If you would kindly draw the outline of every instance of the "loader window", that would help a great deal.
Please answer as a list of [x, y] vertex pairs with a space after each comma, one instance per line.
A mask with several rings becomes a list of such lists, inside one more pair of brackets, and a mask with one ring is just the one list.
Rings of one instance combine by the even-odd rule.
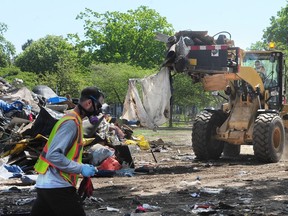
[[253, 67], [259, 74], [264, 84], [265, 89], [276, 87], [278, 84], [277, 79], [278, 81], [278, 73], [279, 63], [276, 58], [276, 60], [271, 62], [270, 53], [249, 53], [249, 55], [246, 55], [243, 62], [243, 66]]
[[283, 66], [282, 68], [283, 55], [281, 52], [275, 51], [247, 51], [243, 57], [242, 65], [254, 68], [258, 72], [261, 77], [263, 81], [264, 87], [270, 93], [266, 102], [268, 105], [269, 109], [274, 109], [278, 110], [282, 103], [281, 99], [283, 94], [283, 79], [282, 81], [283, 73]]
[[264, 82], [265, 89], [266, 88], [268, 88], [277, 87], [278, 83], [277, 81], [278, 79], [278, 72], [277, 68], [278, 68], [277, 62], [276, 62], [273, 64], [267, 65], [269, 66], [267, 70], [267, 77]]

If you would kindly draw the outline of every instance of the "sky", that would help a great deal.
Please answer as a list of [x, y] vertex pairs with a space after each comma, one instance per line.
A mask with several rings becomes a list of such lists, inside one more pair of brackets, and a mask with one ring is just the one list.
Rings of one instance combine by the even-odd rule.
[[184, 0], [180, 1], [170, 0], [0, 0], [0, 22], [4, 23], [8, 25], [8, 31], [4, 33], [4, 37], [14, 45], [18, 54], [22, 51], [21, 47], [28, 39], [37, 40], [48, 35], [61, 35], [65, 37], [70, 33], [84, 34], [83, 25], [83, 20], [76, 20], [76, 16], [87, 8], [99, 13], [104, 13], [107, 11], [115, 11], [126, 12], [131, 9], [134, 10], [143, 5], [155, 10], [171, 24], [176, 32], [183, 30], [204, 31], [208, 31], [208, 35], [212, 36], [221, 31], [228, 31], [231, 35], [231, 39], [235, 41], [235, 46], [245, 49], [257, 41], [261, 40], [263, 34], [263, 30], [270, 26], [270, 18], [277, 15], [278, 11], [287, 4], [287, 0], [276, 0], [272, 1], [264, 0], [240, 0], [236, 1], [226, 0]]

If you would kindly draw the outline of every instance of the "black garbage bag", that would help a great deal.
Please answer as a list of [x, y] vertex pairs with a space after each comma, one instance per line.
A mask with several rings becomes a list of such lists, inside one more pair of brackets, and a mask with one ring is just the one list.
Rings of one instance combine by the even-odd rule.
[[38, 134], [40, 134], [47, 137], [49, 136], [53, 128], [53, 127], [56, 123], [64, 114], [48, 108], [46, 107], [41, 107], [38, 115], [35, 120], [31, 129], [25, 131], [23, 135], [29, 135], [33, 137], [34, 137]]

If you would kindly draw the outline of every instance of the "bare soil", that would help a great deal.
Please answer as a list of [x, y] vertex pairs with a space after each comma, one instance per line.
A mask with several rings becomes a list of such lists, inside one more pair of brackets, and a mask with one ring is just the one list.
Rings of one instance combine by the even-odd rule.
[[[252, 146], [241, 146], [241, 155], [236, 158], [223, 158], [213, 161], [196, 161], [191, 146], [191, 129], [177, 130], [139, 131], [136, 128], [135, 133], [143, 133], [146, 139], [157, 145], [159, 151], [154, 153], [157, 163], [149, 150], [132, 151], [132, 155], [136, 168], [143, 167], [149, 167], [149, 172], [135, 174], [131, 177], [120, 176], [93, 178], [94, 190], [93, 199], [86, 199], [84, 205], [87, 215], [143, 215], [220, 215], [288, 215], [288, 172], [287, 160], [285, 156], [277, 163], [266, 164], [260, 163], [254, 158]], [[21, 188], [21, 192], [2, 190], [0, 198], [0, 215], [24, 215], [29, 213], [32, 203], [16, 205], [17, 200], [28, 198], [34, 198], [36, 193], [26, 188], [11, 182], [1, 182], [1, 186]], [[137, 209], [141, 211], [140, 205], [144, 207], [147, 203], [150, 208], [144, 209], [145, 213], [136, 213]], [[161, 137], [163, 143], [159, 142]]]

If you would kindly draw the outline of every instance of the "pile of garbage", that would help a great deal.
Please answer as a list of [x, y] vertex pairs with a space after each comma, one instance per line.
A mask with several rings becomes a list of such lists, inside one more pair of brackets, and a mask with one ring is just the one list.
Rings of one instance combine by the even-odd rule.
[[[31, 91], [24, 86], [15, 86], [10, 84], [2, 78], [0, 80], [0, 155], [2, 166], [6, 171], [11, 172], [10, 175], [3, 175], [9, 178], [17, 176], [19, 174], [23, 175], [35, 174], [33, 168], [44, 146], [55, 123], [63, 116], [66, 111], [75, 107], [77, 102], [73, 101], [68, 98], [58, 96], [50, 87], [41, 85], [37, 86]], [[129, 144], [139, 144], [142, 149], [149, 149], [149, 144], [144, 137], [132, 137], [133, 131], [128, 125], [117, 125], [116, 122], [114, 127], [118, 126], [123, 134], [123, 140], [110, 130], [102, 131], [104, 135], [97, 131], [100, 125], [96, 126], [91, 125], [88, 120], [83, 119], [84, 139], [83, 163], [90, 163], [98, 167], [99, 171], [96, 175], [109, 176], [117, 174], [119, 175], [132, 176], [135, 167], [130, 152]]]

